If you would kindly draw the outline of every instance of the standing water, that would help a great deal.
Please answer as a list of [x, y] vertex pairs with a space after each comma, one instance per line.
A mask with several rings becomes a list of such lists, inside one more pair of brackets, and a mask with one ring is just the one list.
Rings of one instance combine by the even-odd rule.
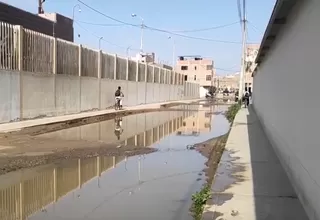
[[[83, 139], [101, 141], [112, 143], [118, 142], [120, 146], [131, 143], [157, 148], [157, 152], [146, 155], [127, 157], [123, 156], [115, 157], [100, 157], [74, 160], [58, 164], [54, 164], [11, 173], [0, 177], [1, 184], [0, 193], [0, 219], [57, 220], [80, 219], [141, 220], [187, 220], [192, 218], [189, 212], [192, 194], [200, 190], [206, 178], [203, 171], [207, 159], [195, 150], [188, 150], [188, 146], [225, 134], [230, 126], [222, 113], [227, 108], [223, 106], [214, 106], [196, 105], [187, 107], [197, 111], [181, 111], [149, 113], [124, 117], [121, 121], [121, 133], [115, 131], [112, 120], [65, 130], [44, 134], [43, 137], [70, 139]], [[156, 119], [160, 124], [153, 127], [148, 124]], [[140, 132], [141, 126], [145, 129]]]

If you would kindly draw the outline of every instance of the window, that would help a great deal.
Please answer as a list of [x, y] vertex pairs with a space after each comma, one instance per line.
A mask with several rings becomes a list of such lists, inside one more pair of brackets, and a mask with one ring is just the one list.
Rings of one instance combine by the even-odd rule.
[[193, 122], [193, 128], [195, 126], [195, 122]]
[[208, 70], [212, 70], [213, 69], [213, 65], [207, 65], [206, 68]]
[[194, 79], [196, 82], [197, 77], [196, 79], [196, 75], [194, 75]]
[[188, 70], [188, 66], [181, 66], [181, 70]]
[[185, 127], [186, 126], [186, 122], [183, 122], [183, 126]]
[[184, 81], [187, 81], [188, 77], [187, 75], [184, 75]]
[[206, 75], [206, 81], [211, 81], [212, 77], [211, 75]]
[[194, 70], [197, 70], [197, 66], [194, 66]]

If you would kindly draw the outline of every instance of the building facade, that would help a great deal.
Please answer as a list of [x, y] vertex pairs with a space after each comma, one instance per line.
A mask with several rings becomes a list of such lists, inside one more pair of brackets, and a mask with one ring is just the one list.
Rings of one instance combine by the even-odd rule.
[[253, 106], [266, 133], [300, 200], [310, 220], [320, 220], [320, 174], [319, 169], [320, 165], [319, 128], [320, 120], [319, 116], [320, 108], [319, 96], [317, 90], [320, 80], [319, 68], [320, 46], [320, 1], [308, 0], [299, 1], [295, 0], [278, 0], [275, 6], [263, 39], [256, 61], [258, 65], [253, 75]]
[[46, 13], [37, 15], [12, 6], [4, 3], [0, 2], [0, 21], [15, 25], [20, 25], [27, 29], [31, 30], [47, 35], [56, 37], [64, 40], [74, 42], [73, 20], [59, 14], [53, 13]]
[[244, 81], [245, 85], [244, 87], [245, 91], [251, 92], [253, 87], [253, 79], [252, 74], [256, 66], [255, 62], [256, 56], [257, 58], [258, 51], [260, 47], [260, 44], [248, 44], [246, 48], [246, 65], [244, 77]]
[[240, 73], [234, 73], [236, 74], [231, 74], [223, 76], [216, 76], [214, 80], [214, 84], [218, 91], [223, 91], [226, 89], [231, 92], [234, 92], [238, 90], [239, 89], [239, 85]]
[[202, 87], [208, 89], [212, 86], [214, 86], [214, 80], [215, 74], [214, 65], [214, 61], [210, 59], [203, 58], [199, 56], [180, 56], [179, 59], [176, 64], [175, 69], [177, 71], [185, 75], [185, 81], [196, 83], [197, 83]]

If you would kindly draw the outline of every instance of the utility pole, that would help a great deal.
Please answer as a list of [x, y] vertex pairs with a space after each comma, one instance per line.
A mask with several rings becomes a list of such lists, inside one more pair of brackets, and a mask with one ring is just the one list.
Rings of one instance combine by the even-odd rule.
[[45, 0], [38, 0], [38, 14], [42, 14], [44, 12], [43, 9], [43, 2], [44, 4]]
[[241, 22], [242, 22], [242, 59], [240, 76], [239, 85], [239, 99], [241, 100], [242, 97], [244, 92], [243, 90], [244, 84], [244, 77], [246, 66], [245, 68], [246, 62], [246, 38], [247, 34], [246, 25], [247, 20], [246, 19], [246, 2], [247, 1], [243, 0], [243, 17]]

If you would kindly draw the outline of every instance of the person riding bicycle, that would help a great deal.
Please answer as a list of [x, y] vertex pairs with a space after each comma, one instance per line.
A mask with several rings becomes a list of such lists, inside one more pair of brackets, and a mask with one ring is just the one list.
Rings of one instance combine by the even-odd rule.
[[116, 101], [119, 100], [120, 100], [120, 108], [122, 108], [122, 97], [124, 97], [124, 95], [122, 91], [121, 92], [121, 87], [119, 86], [115, 93], [115, 97]]

